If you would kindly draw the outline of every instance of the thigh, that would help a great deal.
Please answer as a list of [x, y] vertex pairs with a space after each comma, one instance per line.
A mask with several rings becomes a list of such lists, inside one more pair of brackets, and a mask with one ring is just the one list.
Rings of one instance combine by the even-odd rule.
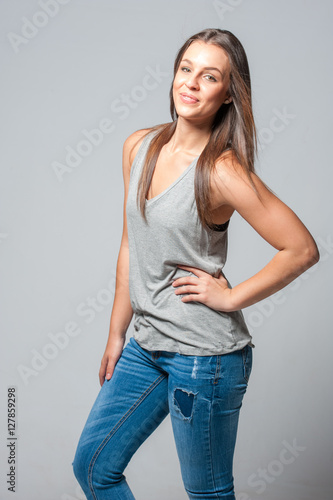
[[167, 374], [153, 364], [149, 358], [142, 350], [138, 350], [133, 336], [126, 345], [116, 365], [110, 381], [105, 380], [93, 405], [87, 419], [78, 444], [75, 461], [80, 462], [91, 476], [94, 468], [98, 470], [98, 475], [104, 475], [108, 468], [119, 473], [125, 468], [131, 457], [138, 448], [157, 427], [169, 413], [167, 385]]
[[252, 365], [252, 349], [249, 345], [242, 349], [225, 355], [209, 356], [178, 356], [179, 367], [169, 374], [169, 404], [172, 426], [184, 484], [189, 497], [198, 499], [217, 498], [234, 499], [233, 478], [232, 468], [240, 408], [248, 383]]

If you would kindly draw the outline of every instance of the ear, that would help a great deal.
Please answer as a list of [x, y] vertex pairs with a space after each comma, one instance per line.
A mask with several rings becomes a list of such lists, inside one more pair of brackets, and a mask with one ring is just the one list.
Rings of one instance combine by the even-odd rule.
[[224, 102], [224, 104], [227, 104], [231, 102], [232, 101], [232, 97], [230, 95]]

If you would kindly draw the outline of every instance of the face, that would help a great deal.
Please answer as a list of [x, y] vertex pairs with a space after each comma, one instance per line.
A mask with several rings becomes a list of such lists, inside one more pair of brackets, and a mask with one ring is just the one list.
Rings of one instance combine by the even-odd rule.
[[180, 62], [179, 67], [175, 76], [173, 87], [173, 97], [177, 114], [185, 118], [203, 121], [212, 120], [220, 107], [229, 97], [228, 89], [229, 85], [230, 66], [228, 57], [225, 51], [218, 46], [199, 41], [193, 41], [185, 52]]

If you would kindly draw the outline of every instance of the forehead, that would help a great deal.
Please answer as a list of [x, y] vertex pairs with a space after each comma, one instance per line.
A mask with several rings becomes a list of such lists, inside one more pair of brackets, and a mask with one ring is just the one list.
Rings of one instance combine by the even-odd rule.
[[183, 55], [182, 59], [189, 59], [195, 64], [203, 67], [214, 66], [222, 70], [230, 70], [229, 58], [227, 54], [224, 49], [219, 46], [212, 44], [207, 43], [200, 41], [193, 41]]

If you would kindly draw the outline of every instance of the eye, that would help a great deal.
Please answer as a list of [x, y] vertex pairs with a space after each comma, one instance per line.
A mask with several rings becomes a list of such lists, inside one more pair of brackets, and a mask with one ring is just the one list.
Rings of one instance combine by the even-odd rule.
[[207, 75], [207, 76], [210, 80], [208, 81], [212, 81], [216, 82], [217, 81], [216, 78], [211, 75]]
[[[217, 80], [214, 76], [210, 75], [206, 75], [208, 77], [207, 79], [212, 82], [216, 82]], [[181, 71], [184, 72], [189, 72], [191, 71], [190, 68], [186, 67], [182, 66], [184, 67], [180, 67]]]

